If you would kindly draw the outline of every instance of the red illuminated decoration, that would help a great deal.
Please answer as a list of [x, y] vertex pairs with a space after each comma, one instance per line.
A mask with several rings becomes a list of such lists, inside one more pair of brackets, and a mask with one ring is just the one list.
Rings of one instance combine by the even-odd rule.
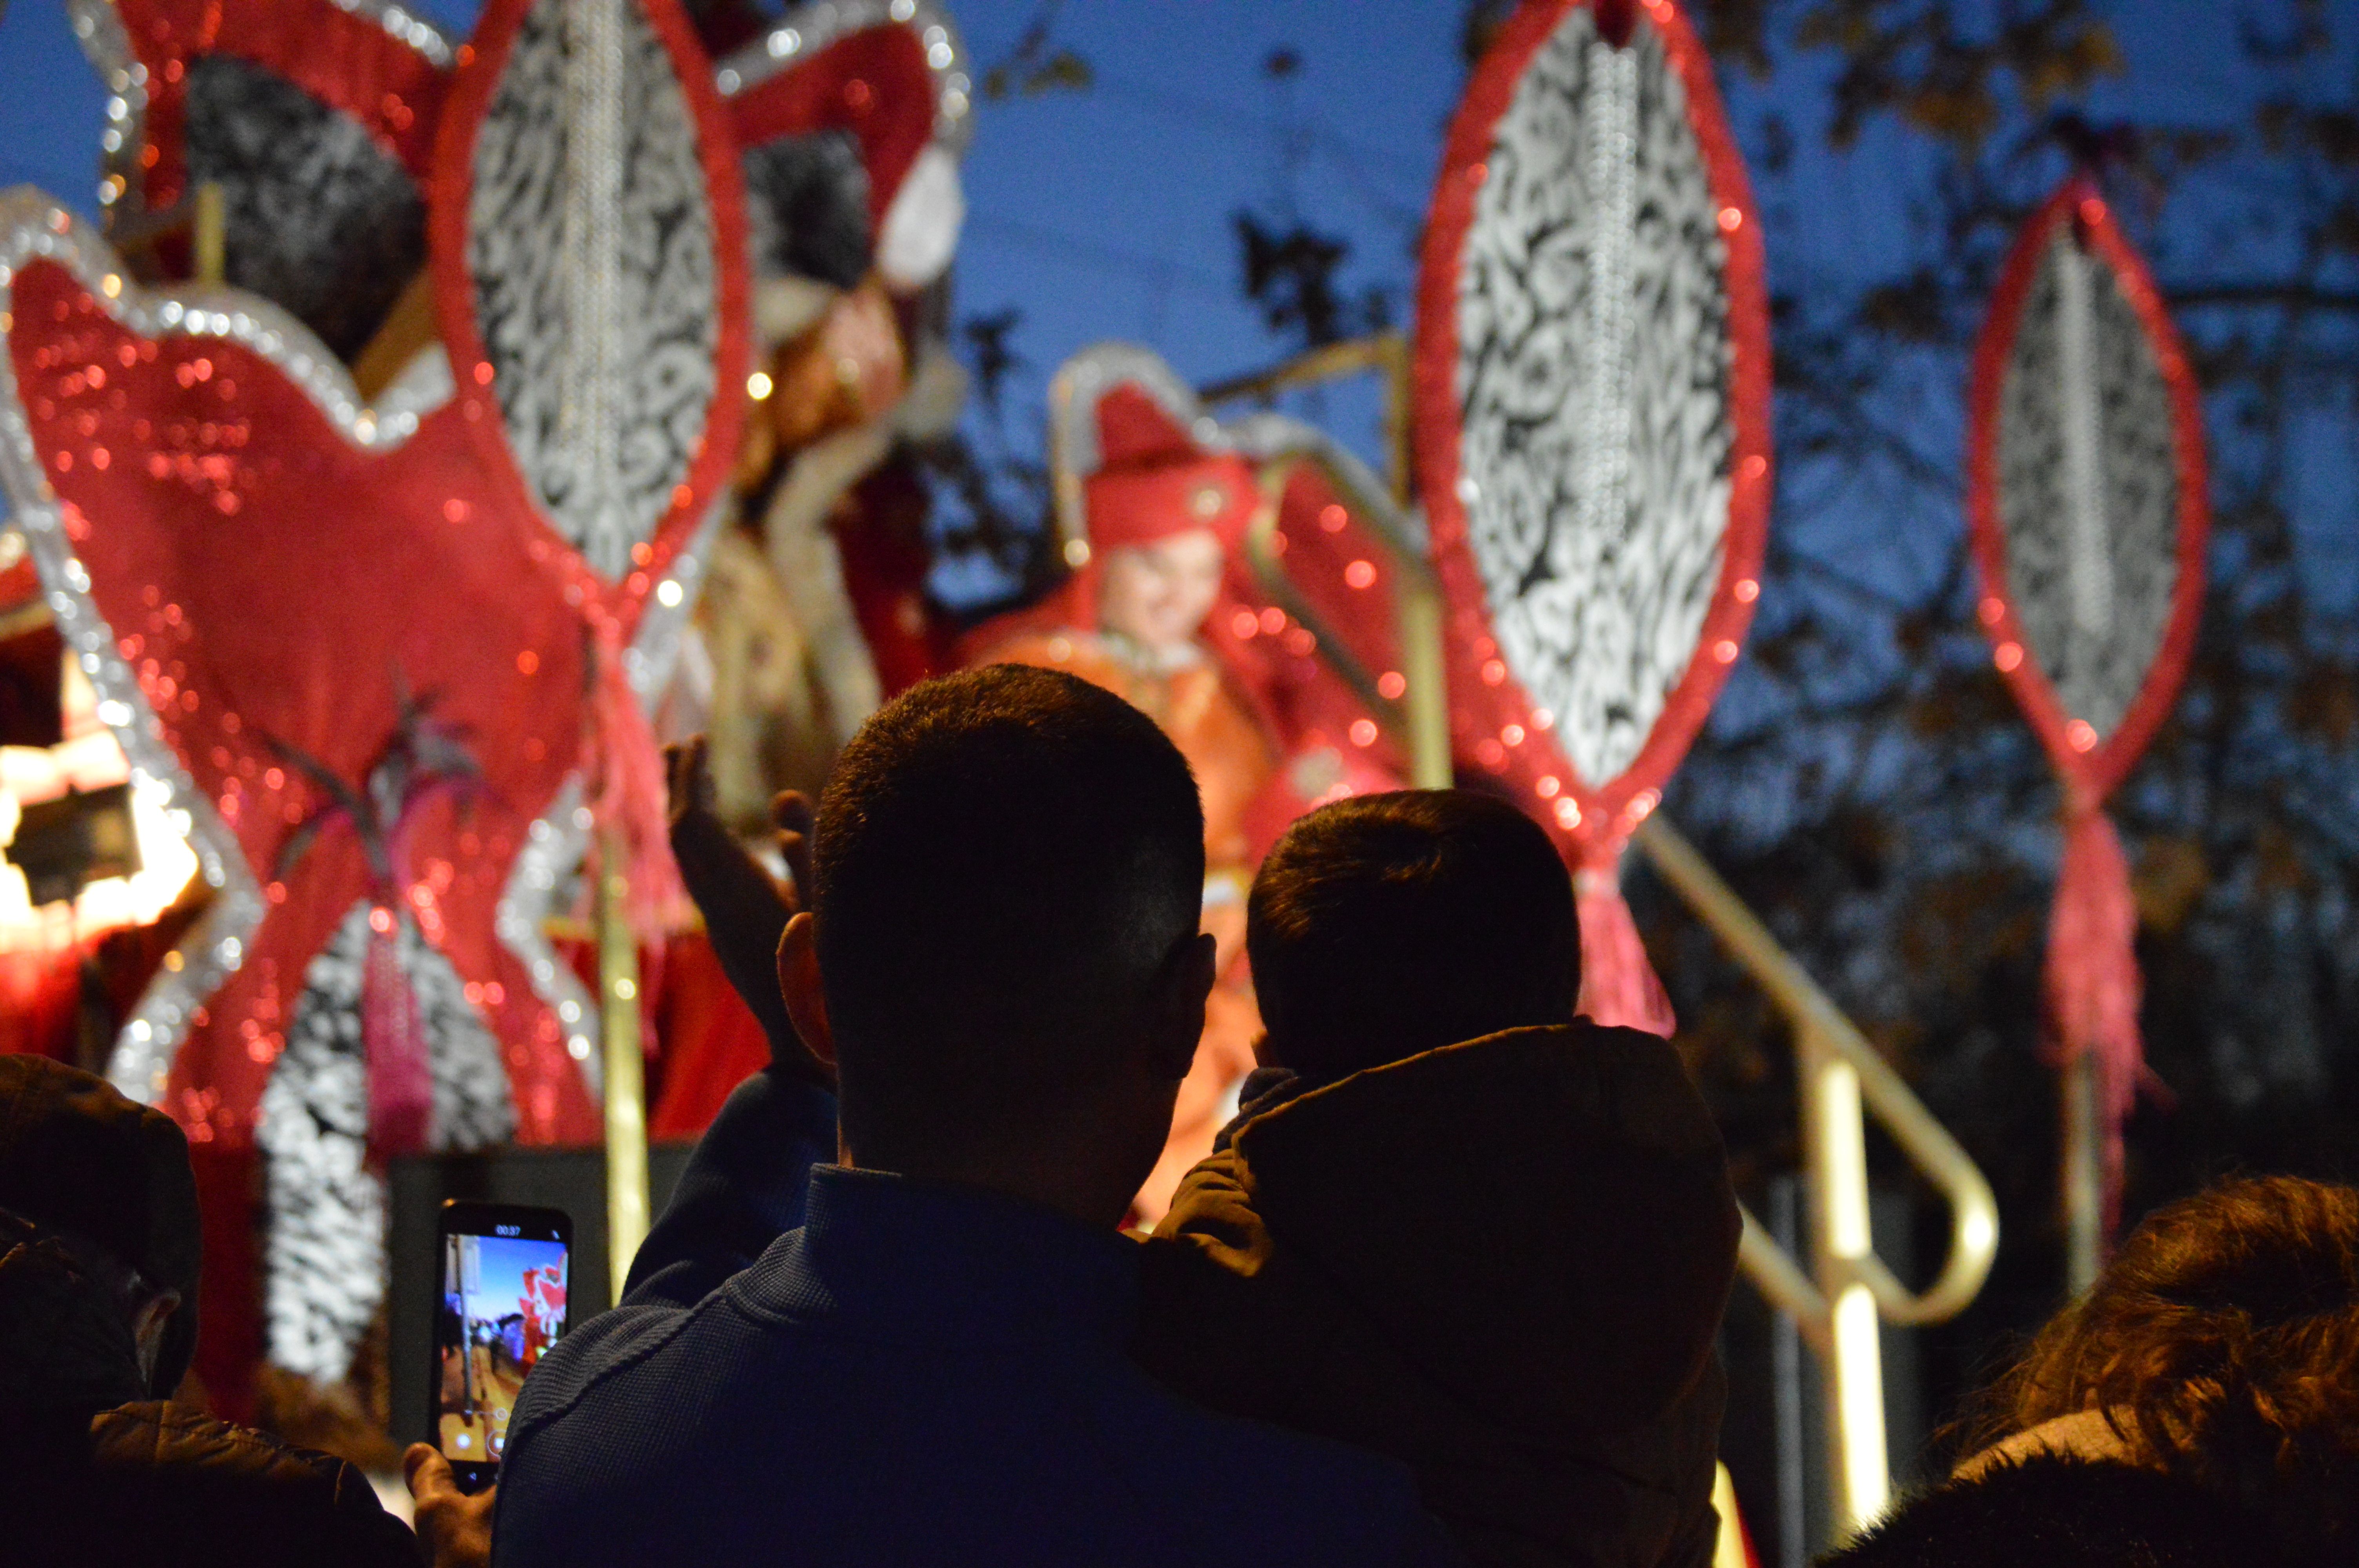
[[[221, 280], [185, 288], [199, 246], [170, 232], [136, 271], [47, 199], [0, 198], [0, 473], [56, 620], [143, 792], [188, 839], [215, 891], [131, 1011], [108, 1069], [121, 1087], [170, 1109], [189, 1132], [208, 1193], [208, 1308], [199, 1368], [218, 1404], [242, 1414], [264, 1338], [279, 1366], [332, 1383], [370, 1321], [383, 1281], [381, 1156], [411, 1149], [598, 1141], [594, 1006], [543, 932], [592, 847], [620, 843], [640, 923], [652, 936], [670, 873], [648, 710], [684, 635], [747, 426], [756, 265], [775, 282], [778, 235], [754, 245], [742, 170], [772, 137], [843, 130], [857, 143], [876, 271], [911, 295], [948, 265], [962, 207], [954, 165], [970, 107], [963, 54], [932, 0], [841, 0], [788, 12], [715, 64], [676, 0], [492, 0], [469, 44], [381, 0], [93, 0], [74, 9], [75, 29], [110, 92], [103, 203], [132, 230], [184, 224], [201, 178], [222, 194]], [[690, 1037], [712, 1007], [654, 989], [649, 1012]], [[892, 319], [898, 303], [852, 290], [840, 315]], [[669, 968], [723, 995], [708, 952]], [[685, 1122], [715, 1098], [691, 1063]]]
[[209, 57], [224, 57], [260, 68], [349, 116], [417, 178], [426, 178], [449, 63], [358, 10], [311, 0], [122, 0], [112, 7], [136, 59], [146, 69], [144, 135], [117, 148], [110, 165], [138, 184], [138, 205], [153, 211], [169, 208], [184, 195], [186, 178], [185, 124], [190, 64]]
[[2136, 764], [2174, 702], [2194, 646], [2203, 590], [2208, 493], [2200, 393], [2149, 271], [2121, 230], [2094, 179], [2071, 178], [2027, 222], [2004, 270], [1976, 350], [1971, 400], [1968, 507], [1973, 548], [1982, 589], [1976, 617], [1994, 643], [1994, 660], [2063, 783], [2064, 849], [2049, 935], [2045, 989], [2050, 1051], [2060, 1065], [2094, 1056], [2106, 1129], [2104, 1173], [2108, 1214], [2118, 1205], [2123, 1159], [2121, 1130], [2145, 1071], [2137, 1018], [2142, 986], [2133, 950], [2137, 918], [2124, 853], [2103, 805]]
[[[1462, 761], [1508, 784], [1556, 833], [1576, 871], [1584, 951], [1582, 1011], [1593, 1019], [1670, 1033], [1673, 1016], [1617, 889], [1618, 864], [1627, 838], [1656, 806], [1736, 659], [1756, 600], [1770, 497], [1769, 344], [1761, 242], [1748, 182], [1701, 49], [1677, 5], [1528, 0], [1499, 31], [1453, 121], [1427, 229], [1419, 284], [1414, 395], [1416, 452], [1436, 566], [1449, 605], [1446, 643], [1455, 748]], [[1709, 299], [1687, 341], [1666, 334], [1673, 297]], [[1535, 283], [1577, 267], [1611, 286], [1547, 292]], [[1544, 230], [1566, 254], [1518, 262], [1514, 252]]]

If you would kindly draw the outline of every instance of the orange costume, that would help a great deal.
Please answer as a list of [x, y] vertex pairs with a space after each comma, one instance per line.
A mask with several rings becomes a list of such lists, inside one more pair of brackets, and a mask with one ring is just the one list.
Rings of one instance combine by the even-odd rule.
[[1253, 698], [1200, 641], [1151, 648], [1099, 623], [1100, 570], [1108, 553], [1209, 528], [1233, 552], [1258, 500], [1252, 469], [1235, 454], [1204, 451], [1147, 395], [1127, 385], [1114, 388], [1096, 406], [1101, 465], [1083, 483], [1091, 558], [1047, 603], [988, 622], [968, 642], [968, 665], [1010, 662], [1062, 669], [1117, 694], [1153, 718], [1186, 758], [1200, 787], [1206, 820], [1207, 875], [1203, 928], [1219, 938], [1223, 975], [1209, 1001], [1204, 1036], [1180, 1094], [1166, 1151], [1134, 1206], [1149, 1224], [1166, 1208], [1180, 1176], [1206, 1152], [1231, 1107], [1236, 1087], [1255, 1065], [1253, 1046], [1261, 1028], [1244, 957], [1245, 896], [1267, 837], [1255, 828], [1279, 773], [1280, 752]]

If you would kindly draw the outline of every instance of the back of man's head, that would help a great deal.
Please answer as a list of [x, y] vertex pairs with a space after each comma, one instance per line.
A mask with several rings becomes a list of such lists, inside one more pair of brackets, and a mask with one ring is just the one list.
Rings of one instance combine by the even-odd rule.
[[1511, 1028], [1570, 1022], [1580, 981], [1579, 935], [1569, 873], [1545, 831], [1510, 805], [1473, 792], [1438, 789], [1359, 796], [1333, 803], [1299, 819], [1267, 856], [1249, 894], [1247, 946], [1266, 1035], [1264, 1061], [1318, 1076], [1340, 1076]]
[[844, 1135], [865, 1163], [892, 1148], [923, 1148], [938, 1153], [1028, 1141], [1139, 1066], [1139, 1014], [1178, 949], [1199, 927], [1204, 871], [1201, 809], [1185, 761], [1149, 719], [1112, 694], [1058, 672], [997, 665], [919, 685], [876, 713], [845, 748], [820, 802], [815, 845], [816, 946], [839, 1065]]
[[201, 1243], [199, 1211], [185, 1136], [168, 1115], [132, 1101], [98, 1076], [45, 1057], [0, 1054], [0, 1210], [11, 1216], [11, 1248], [37, 1236], [54, 1238], [70, 1253], [76, 1270], [104, 1284], [103, 1293], [128, 1313], [165, 1292], [180, 1303], [164, 1324], [148, 1380], [151, 1395], [164, 1398], [177, 1386], [193, 1356]]

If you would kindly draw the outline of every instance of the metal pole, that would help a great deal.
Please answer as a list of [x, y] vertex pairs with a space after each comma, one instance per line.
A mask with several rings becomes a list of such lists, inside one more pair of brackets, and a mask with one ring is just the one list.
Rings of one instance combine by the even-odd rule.
[[1825, 1390], [1835, 1523], [1839, 1537], [1847, 1537], [1881, 1514], [1890, 1499], [1877, 1303], [1859, 1267], [1873, 1251], [1859, 1075], [1805, 1029], [1799, 1041], [1803, 1114], [1814, 1135], [1808, 1140], [1816, 1271], [1821, 1289], [1831, 1303]]
[[622, 834], [612, 827], [602, 838], [599, 880], [598, 926], [611, 1300], [621, 1301], [629, 1268], [648, 1228], [650, 1206], [643, 1065], [639, 1022], [636, 936], [626, 915], [627, 880], [620, 869], [626, 861]]
[[[1430, 573], [1403, 570], [1397, 573], [1400, 649], [1405, 684], [1404, 709], [1409, 741], [1411, 782], [1418, 788], [1450, 788], [1454, 783], [1450, 730], [1443, 628], [1444, 606]], [[1405, 334], [1386, 333], [1373, 341], [1386, 386], [1385, 428], [1389, 469], [1387, 479], [1397, 503], [1406, 509], [1414, 504], [1414, 477], [1411, 438], [1412, 357]]]
[[208, 181], [196, 186], [192, 230], [192, 261], [195, 282], [215, 286], [224, 280], [226, 211], [223, 188], [217, 182]]
[[2094, 1283], [2103, 1263], [2105, 1239], [2102, 1136], [2097, 1060], [2093, 1053], [2084, 1053], [2060, 1074], [2060, 1101], [2062, 1124], [2060, 1195], [2066, 1255], [2067, 1294], [2077, 1299]]
[[[2064, 470], [2067, 582], [2071, 609], [2065, 643], [2075, 665], [2101, 660], [2114, 624], [2114, 590], [2093, 295], [2092, 272], [2102, 265], [2087, 256], [2069, 226], [2056, 243], [2059, 423]], [[2085, 1052], [2064, 1066], [2058, 1086], [2063, 1123], [2058, 1190], [2066, 1241], [2066, 1282], [2069, 1294], [2078, 1297], [2096, 1278], [2106, 1239], [2100, 1106], [2093, 1054]]]
[[1453, 783], [1442, 633], [1442, 604], [1431, 584], [1407, 571], [1398, 572], [1399, 646], [1404, 676], [1403, 708], [1408, 734], [1411, 782], [1418, 788], [1448, 789]]

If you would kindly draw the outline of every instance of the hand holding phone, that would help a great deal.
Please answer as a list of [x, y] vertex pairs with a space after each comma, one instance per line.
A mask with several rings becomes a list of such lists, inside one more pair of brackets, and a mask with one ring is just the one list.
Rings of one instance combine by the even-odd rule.
[[437, 1227], [437, 1290], [429, 1403], [435, 1447], [448, 1462], [460, 1489], [473, 1493], [495, 1481], [516, 1399], [527, 1373], [566, 1328], [571, 1240], [570, 1217], [560, 1209], [451, 1201], [444, 1203]]
[[429, 1568], [489, 1568], [495, 1489], [488, 1487], [471, 1496], [459, 1489], [451, 1466], [431, 1444], [415, 1444], [404, 1454], [405, 1479], [413, 1501], [413, 1526]]

